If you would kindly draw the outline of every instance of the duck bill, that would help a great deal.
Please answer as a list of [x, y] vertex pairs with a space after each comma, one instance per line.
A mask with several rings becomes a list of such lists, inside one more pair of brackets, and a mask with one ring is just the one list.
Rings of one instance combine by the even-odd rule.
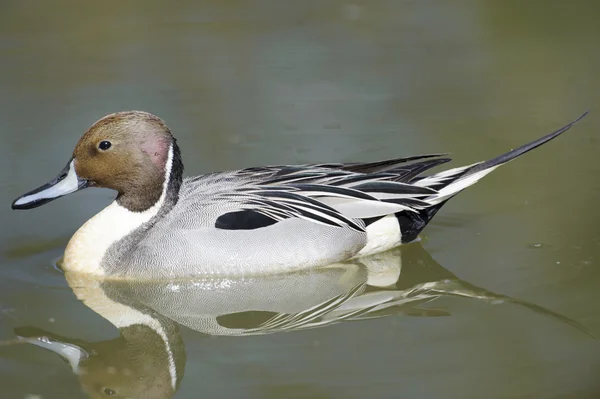
[[85, 188], [89, 185], [89, 180], [78, 178], [74, 165], [74, 159], [71, 159], [64, 169], [60, 172], [58, 176], [42, 186], [23, 195], [15, 200], [12, 204], [12, 209], [31, 209], [45, 204], [55, 199]]
[[18, 339], [22, 341], [45, 349], [57, 354], [70, 365], [74, 373], [79, 374], [80, 362], [90, 357], [90, 351], [86, 349], [85, 344], [81, 341], [68, 338], [34, 327], [17, 327], [14, 331]]

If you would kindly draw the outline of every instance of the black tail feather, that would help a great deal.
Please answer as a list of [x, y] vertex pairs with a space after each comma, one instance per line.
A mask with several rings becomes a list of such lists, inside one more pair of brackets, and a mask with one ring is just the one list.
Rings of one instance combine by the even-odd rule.
[[440, 203], [431, 206], [431, 207], [420, 210], [416, 212], [412, 212], [404, 211], [396, 213], [395, 215], [398, 221], [401, 233], [401, 242], [406, 243], [414, 241], [429, 222], [447, 201], [447, 200]]
[[481, 163], [475, 166], [464, 175], [469, 175], [485, 169], [506, 163], [528, 152], [553, 139], [557, 137], [568, 130], [587, 115], [590, 111], [586, 111], [579, 117], [568, 124], [553, 132], [534, 141], [487, 161]]

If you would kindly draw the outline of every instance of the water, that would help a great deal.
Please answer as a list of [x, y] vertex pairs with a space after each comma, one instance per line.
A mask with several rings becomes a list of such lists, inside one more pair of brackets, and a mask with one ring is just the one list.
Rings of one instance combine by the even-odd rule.
[[[584, 330], [600, 336], [600, 234], [596, 207], [600, 196], [597, 132], [600, 128], [599, 101], [598, 3], [586, 2], [462, 1], [451, 2], [202, 2], [182, 2], [166, 7], [157, 2], [90, 3], [78, 8], [69, 3], [8, 2], [0, 15], [0, 200], [0, 307], [0, 398], [55, 398], [102, 397], [108, 393], [129, 397], [149, 386], [154, 397], [327, 398], [429, 398], [596, 398], [600, 392], [600, 349]], [[456, 166], [489, 158], [557, 128], [591, 107], [591, 115], [562, 137], [496, 171], [449, 203], [426, 229], [422, 240], [369, 265], [351, 265], [320, 272], [246, 281], [200, 281], [159, 286], [105, 284], [62, 274], [54, 266], [72, 232], [113, 198], [109, 191], [88, 190], [27, 212], [10, 211], [10, 201], [54, 176], [65, 164], [80, 134], [99, 117], [118, 110], [143, 109], [163, 117], [179, 139], [188, 175], [263, 164], [371, 160], [430, 152], [451, 152]], [[138, 327], [124, 327], [125, 320], [145, 314]], [[359, 320], [337, 321], [356, 309]], [[248, 336], [222, 336], [231, 330]], [[81, 361], [82, 350], [94, 354]]]

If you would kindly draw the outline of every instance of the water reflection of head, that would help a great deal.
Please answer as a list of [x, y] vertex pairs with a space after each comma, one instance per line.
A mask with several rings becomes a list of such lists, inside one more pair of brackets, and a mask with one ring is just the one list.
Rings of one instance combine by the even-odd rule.
[[16, 329], [15, 333], [28, 342], [56, 353], [68, 363], [78, 378], [84, 391], [90, 398], [119, 397], [171, 398], [177, 390], [183, 376], [186, 359], [184, 344], [180, 337], [177, 324], [149, 309], [136, 308], [123, 303], [115, 302], [108, 299], [102, 282], [72, 275], [66, 277], [72, 289], [93, 310], [105, 318], [119, 329], [119, 337], [99, 342], [87, 342], [58, 335], [38, 329], [29, 327]]

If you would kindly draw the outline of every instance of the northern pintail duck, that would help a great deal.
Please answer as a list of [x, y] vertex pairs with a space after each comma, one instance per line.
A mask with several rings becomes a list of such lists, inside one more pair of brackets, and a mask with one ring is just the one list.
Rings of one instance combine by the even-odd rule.
[[413, 240], [448, 200], [498, 167], [558, 136], [570, 128], [586, 114], [554, 132], [490, 160], [427, 175], [422, 173], [451, 160], [442, 154], [421, 155], [367, 163], [330, 163], [255, 167], [233, 171], [219, 172], [183, 179], [183, 167], [177, 142], [164, 122], [155, 115], [138, 110], [111, 114], [99, 120], [82, 136], [65, 168], [50, 182], [16, 199], [12, 205], [12, 209], [27, 209], [37, 207], [57, 198], [88, 187], [110, 188], [117, 192], [116, 200], [88, 221], [73, 235], [65, 250], [63, 266], [66, 270], [116, 277], [155, 278], [212, 275], [267, 274], [313, 268], [381, 252]]

